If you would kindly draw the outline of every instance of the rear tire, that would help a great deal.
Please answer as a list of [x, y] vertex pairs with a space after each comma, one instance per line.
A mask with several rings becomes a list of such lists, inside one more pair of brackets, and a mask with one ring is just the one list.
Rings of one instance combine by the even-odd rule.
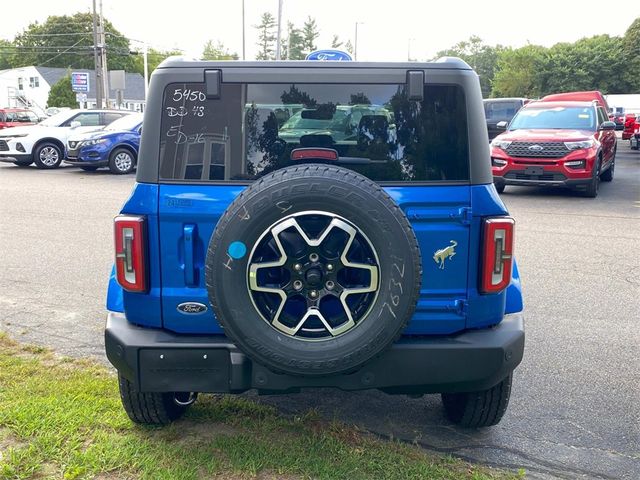
[[499, 183], [501, 184], [495, 184], [496, 191], [500, 194], [501, 194], [504, 192], [506, 185], [503, 183]]
[[30, 166], [33, 162], [33, 160], [17, 160], [13, 162], [16, 166], [21, 167], [26, 167]]
[[184, 405], [178, 405], [174, 400], [174, 396], [186, 401], [190, 393], [158, 392], [140, 392], [136, 390], [132, 383], [120, 374], [118, 376], [120, 396], [122, 404], [129, 418], [135, 423], [151, 425], [166, 425], [179, 418], [184, 414], [188, 407]]
[[467, 428], [478, 428], [492, 426], [498, 424], [506, 411], [509, 401], [512, 382], [512, 374], [493, 387], [487, 390], [463, 393], [444, 393], [441, 395], [446, 415], [454, 423]]

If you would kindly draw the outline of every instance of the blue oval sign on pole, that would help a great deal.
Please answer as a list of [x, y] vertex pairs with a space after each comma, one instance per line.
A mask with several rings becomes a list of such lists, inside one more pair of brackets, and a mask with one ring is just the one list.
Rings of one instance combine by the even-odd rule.
[[308, 54], [304, 60], [329, 61], [351, 61], [353, 60], [349, 53], [343, 51], [330, 49], [324, 50], [317, 50]]

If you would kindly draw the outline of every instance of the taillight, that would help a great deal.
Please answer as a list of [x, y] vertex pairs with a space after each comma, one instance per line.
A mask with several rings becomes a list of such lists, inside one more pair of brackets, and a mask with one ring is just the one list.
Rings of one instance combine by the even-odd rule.
[[115, 257], [117, 281], [125, 290], [132, 292], [147, 292], [147, 256], [146, 221], [144, 217], [138, 216], [121, 215], [115, 218]]
[[514, 221], [511, 217], [500, 217], [485, 219], [483, 227], [483, 264], [481, 273], [480, 288], [481, 293], [496, 293], [501, 291], [509, 285], [511, 279], [513, 255]]

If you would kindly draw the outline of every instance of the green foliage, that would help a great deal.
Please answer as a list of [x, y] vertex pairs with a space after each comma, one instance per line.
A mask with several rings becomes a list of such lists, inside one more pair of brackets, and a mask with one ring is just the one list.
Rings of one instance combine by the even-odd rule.
[[287, 46], [287, 59], [292, 60], [303, 60], [306, 56], [304, 50], [304, 39], [302, 31], [294, 26], [290, 21], [288, 24], [288, 36], [286, 40]]
[[631, 88], [630, 92], [639, 93], [640, 91], [640, 16], [634, 20], [625, 33], [623, 40], [623, 53], [626, 64], [626, 79], [629, 83]]
[[[94, 68], [93, 29], [93, 18], [91, 14], [79, 12], [71, 16], [50, 16], [42, 25], [37, 22], [30, 25], [21, 33], [16, 36], [13, 43], [14, 49], [10, 62], [13, 68], [31, 65], [42, 66], [79, 68], [90, 69]], [[109, 21], [104, 20], [105, 25], [108, 65], [109, 69], [132, 71], [132, 62], [129, 51], [129, 40], [121, 35]]]
[[572, 44], [562, 43], [555, 45], [546, 51], [543, 73], [540, 77], [542, 94], [557, 92], [581, 90], [599, 90], [605, 93], [625, 93], [630, 91], [631, 87], [626, 70], [627, 64], [625, 56], [621, 54], [622, 50], [623, 39], [619, 37], [609, 37], [607, 34], [588, 38], [583, 38]]
[[64, 107], [77, 108], [78, 104], [75, 92], [73, 92], [71, 84], [71, 77], [69, 73], [51, 87], [48, 98], [47, 105], [49, 107]]
[[518, 49], [506, 49], [501, 52], [496, 67], [496, 71], [492, 83], [492, 97], [523, 97], [534, 98], [538, 97], [541, 93], [539, 78], [542, 68], [545, 49], [542, 47], [534, 45], [528, 45]]
[[259, 51], [256, 57], [259, 60], [271, 60], [275, 59], [275, 54], [276, 32], [277, 23], [274, 16], [268, 12], [262, 14], [260, 23], [254, 26], [258, 31], [258, 43]]
[[0, 39], [0, 70], [8, 69], [12, 68], [11, 59], [12, 54], [14, 50], [13, 45], [9, 40]]
[[484, 44], [480, 37], [473, 35], [467, 40], [461, 41], [450, 48], [436, 53], [436, 59], [443, 56], [452, 56], [459, 57], [469, 64], [479, 75], [483, 96], [488, 97], [491, 91], [491, 82], [494, 76], [500, 54], [506, 49], [502, 45], [491, 46]]
[[204, 47], [202, 55], [202, 60], [236, 60], [239, 58], [237, 53], [231, 53], [224, 45], [221, 41], [217, 41], [215, 44], [213, 40], [208, 40]]
[[626, 54], [630, 56], [640, 57], [640, 17], [637, 17], [628, 28], [623, 38], [623, 43], [624, 49]]
[[345, 49], [349, 54], [353, 54], [354, 52], [354, 47], [351, 41], [352, 40], [347, 40], [345, 45]]
[[[171, 56], [180, 55], [184, 53], [178, 50], [168, 51], [163, 51], [149, 48], [147, 53], [148, 71], [150, 75], [162, 61]], [[144, 57], [142, 51], [134, 53], [136, 54], [132, 58], [132, 70], [130, 71], [143, 75], [144, 71]]]
[[331, 43], [331, 48], [340, 48], [343, 44], [344, 42], [340, 40], [338, 35], [333, 35]]
[[303, 25], [302, 32], [303, 42], [302, 44], [305, 55], [317, 49], [315, 41], [320, 34], [315, 20], [309, 15]]

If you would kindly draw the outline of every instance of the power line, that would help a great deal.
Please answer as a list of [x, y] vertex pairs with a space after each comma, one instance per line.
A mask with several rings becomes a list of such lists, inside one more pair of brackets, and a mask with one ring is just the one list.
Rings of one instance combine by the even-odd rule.
[[47, 37], [66, 36], [87, 35], [92, 35], [92, 33], [90, 32], [73, 32], [71, 33], [55, 33], [37, 34], [31, 33], [25, 34], [26, 33], [21, 34], [24, 35], [28, 37]]
[[[41, 67], [45, 65], [56, 58], [63, 54], [67, 52], [69, 50], [66, 50], [52, 57], [44, 62], [39, 62]], [[81, 41], [83, 40], [79, 40], [76, 44], [77, 45]], [[73, 45], [72, 47], [69, 48], [73, 48]]]

